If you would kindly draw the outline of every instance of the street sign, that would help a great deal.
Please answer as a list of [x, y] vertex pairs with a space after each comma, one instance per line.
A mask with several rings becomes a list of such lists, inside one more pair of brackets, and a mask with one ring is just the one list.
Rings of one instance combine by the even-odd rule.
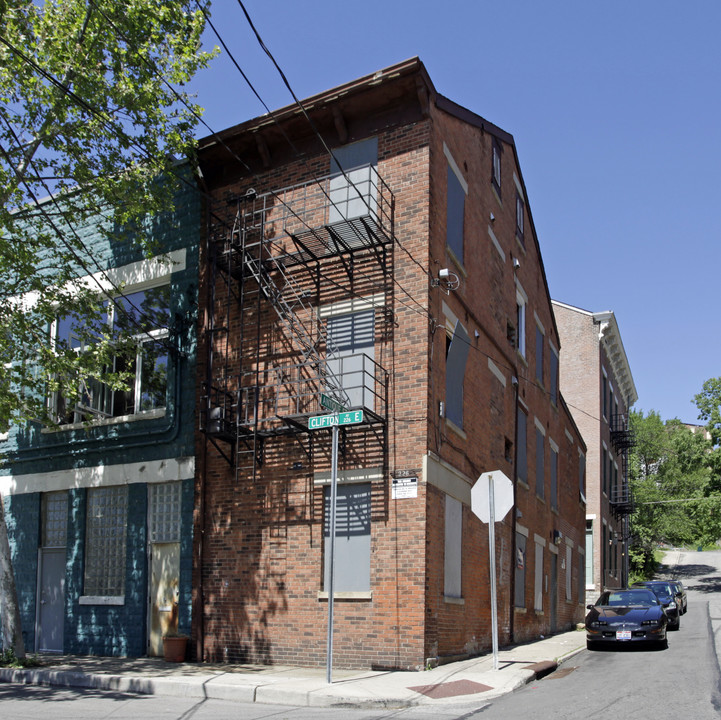
[[314, 416], [309, 418], [308, 428], [311, 430], [327, 428], [331, 428], [337, 425], [349, 425], [361, 423], [363, 420], [363, 410], [350, 411], [319, 416]]
[[320, 398], [320, 402], [321, 406], [329, 410], [340, 413], [344, 411], [345, 409], [343, 405], [331, 397], [325, 394], [321, 393]]
[[510, 479], [501, 471], [497, 470], [481, 474], [471, 490], [471, 509], [485, 524], [490, 521], [489, 502], [490, 493], [489, 488], [489, 483], [493, 483], [494, 505], [494, 522], [501, 521], [513, 506], [514, 498], [513, 485]]

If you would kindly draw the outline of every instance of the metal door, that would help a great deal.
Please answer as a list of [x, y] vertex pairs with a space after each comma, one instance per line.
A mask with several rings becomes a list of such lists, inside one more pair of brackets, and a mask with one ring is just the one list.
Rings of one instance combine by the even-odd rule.
[[66, 555], [67, 515], [67, 492], [63, 491], [43, 494], [41, 501], [42, 522], [41, 527], [41, 547], [39, 553], [36, 628], [36, 650], [46, 652], [62, 652], [64, 636]]

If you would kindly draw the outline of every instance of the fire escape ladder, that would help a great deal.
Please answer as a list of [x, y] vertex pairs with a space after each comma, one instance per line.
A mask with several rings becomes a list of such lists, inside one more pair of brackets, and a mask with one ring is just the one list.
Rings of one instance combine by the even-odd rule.
[[[269, 254], [266, 259], [254, 257], [250, 252], [244, 251], [244, 264], [248, 274], [254, 278], [263, 296], [269, 301], [286, 331], [301, 351], [303, 363], [316, 369], [319, 385], [330, 395], [344, 406], [350, 406], [350, 401], [339, 378], [329, 370], [326, 357], [319, 352], [319, 347], [325, 345], [328, 354], [332, 354], [335, 348], [325, 329], [325, 325], [319, 321], [315, 335], [302, 318], [312, 318], [315, 310], [304, 301], [303, 293], [295, 282], [284, 270], [281, 264]], [[279, 282], [273, 279], [273, 274], [279, 278]]]

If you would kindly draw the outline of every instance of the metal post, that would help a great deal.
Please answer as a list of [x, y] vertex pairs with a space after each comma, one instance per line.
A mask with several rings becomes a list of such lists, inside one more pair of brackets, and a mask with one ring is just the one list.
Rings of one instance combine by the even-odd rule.
[[327, 649], [327, 684], [332, 683], [333, 622], [334, 600], [334, 553], [336, 529], [337, 470], [338, 456], [338, 423], [332, 426], [332, 460], [331, 483], [330, 512], [330, 523], [329, 532], [330, 536], [329, 551], [328, 603], [328, 626]]
[[495, 538], [495, 505], [493, 475], [489, 475], [489, 548], [490, 570], [491, 610], [492, 634], [493, 662], [493, 669], [498, 671], [498, 635], [496, 573]]

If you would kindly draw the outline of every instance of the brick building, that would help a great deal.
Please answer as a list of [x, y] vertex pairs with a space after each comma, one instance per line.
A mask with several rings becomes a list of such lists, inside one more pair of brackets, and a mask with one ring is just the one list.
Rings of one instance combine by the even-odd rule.
[[562, 342], [560, 379], [561, 389], [587, 445], [586, 584], [588, 603], [594, 602], [604, 589], [622, 587], [628, 584], [629, 515], [633, 509], [628, 479], [628, 450], [635, 444], [628, 423], [628, 412], [638, 397], [614, 312], [593, 313], [555, 301], [553, 307]]
[[315, 420], [341, 408], [339, 432], [334, 574], [334, 661], [337, 666], [415, 668], [446, 658], [484, 652], [491, 646], [488, 529], [471, 511], [471, 486], [484, 471], [502, 471], [513, 483], [514, 507], [496, 527], [499, 642], [519, 641], [572, 626], [583, 616], [585, 446], [557, 386], [560, 342], [513, 136], [436, 92], [421, 62], [412, 59], [290, 106], [200, 140], [200, 161], [208, 204], [208, 240], [201, 257], [198, 408], [193, 629], [195, 654], [205, 660], [321, 665], [326, 661], [333, 450], [331, 420]]

